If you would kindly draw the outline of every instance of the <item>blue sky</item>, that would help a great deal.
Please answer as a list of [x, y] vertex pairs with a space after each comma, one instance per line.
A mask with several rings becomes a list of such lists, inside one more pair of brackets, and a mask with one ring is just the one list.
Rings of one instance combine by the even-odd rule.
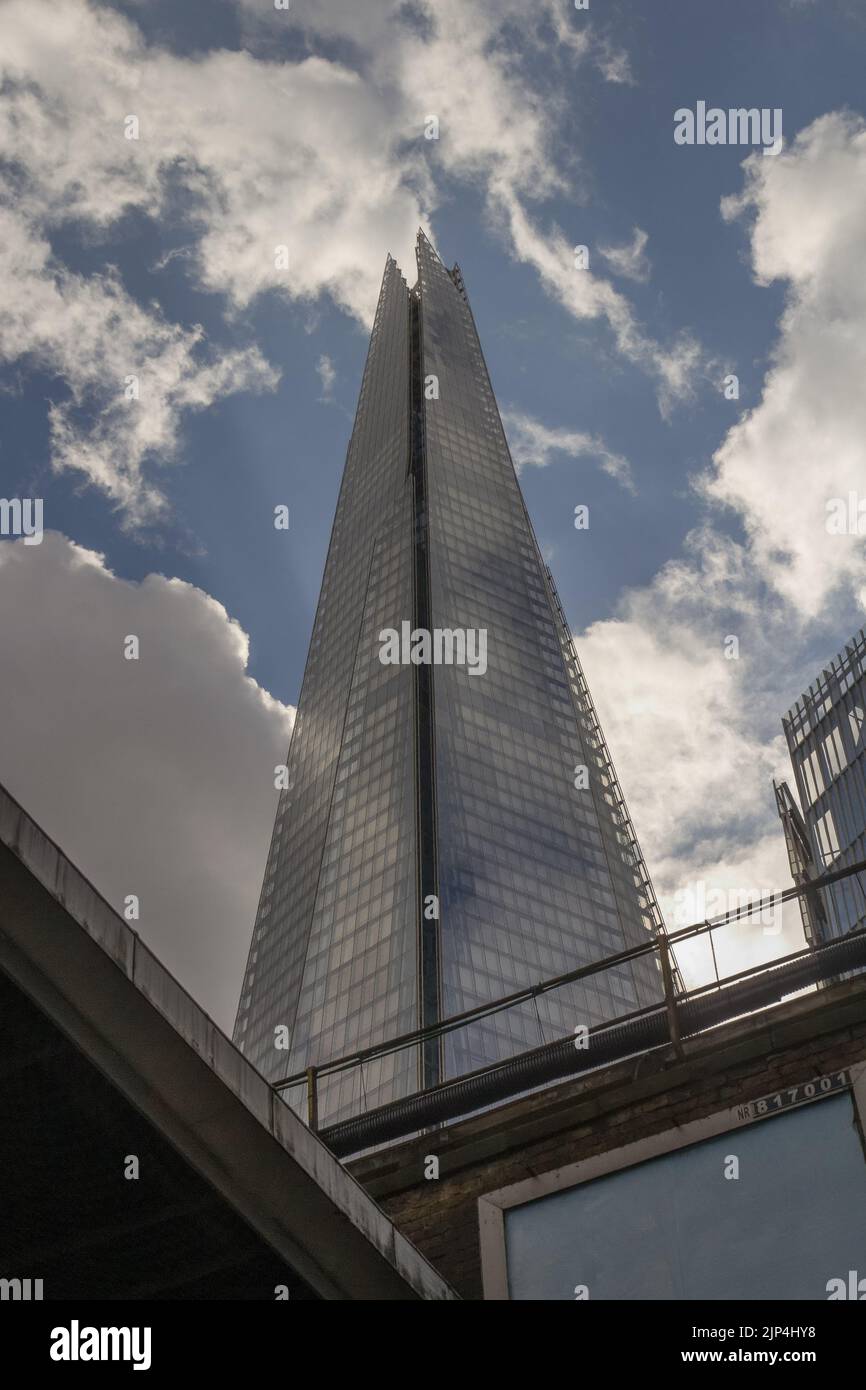
[[[846, 0], [736, 0], [722, 7], [679, 0], [522, 4], [489, 0], [293, 2], [287, 14], [260, 0], [59, 1], [50, 34], [21, 0], [1, 0], [0, 203], [8, 218], [0, 448], [3, 496], [42, 496], [53, 545], [1, 540], [8, 583], [4, 647], [23, 672], [3, 716], [0, 776], [109, 894], [157, 875], [151, 939], [224, 1020], [254, 910], [274, 796], [267, 778], [296, 702], [379, 279], [389, 250], [412, 283], [411, 243], [421, 222], [448, 264], [459, 260], [534, 524], [567, 610], [651, 868], [667, 901], [687, 902], [696, 882], [756, 893], [784, 882], [785, 862], [769, 779], [786, 771], [778, 716], [863, 621], [866, 569], [861, 537], [826, 538], [822, 500], [866, 487], [861, 373], [866, 323], [861, 275], [866, 236], [866, 12]], [[74, 593], [81, 572], [69, 543], [96, 556], [85, 578], [119, 603], [187, 605], [171, 641], [201, 650], [181, 691], [168, 644], [110, 740], [93, 712], [118, 673], [94, 665], [87, 605], [57, 629], [51, 585]], [[674, 144], [674, 111], [702, 100], [713, 106], [783, 109], [783, 153]], [[178, 777], [169, 798], [135, 770], [170, 749]], [[261, 749], [258, 770], [219, 755], [240, 718], [251, 720], [236, 747]], [[221, 881], [222, 840], [247, 836], [230, 892]], [[213, 738], [185, 765], [186, 728], [210, 729]], [[125, 375], [142, 372], [142, 402], [118, 405]], [[212, 900], [195, 898], [190, 865], [213, 877]], [[740, 937], [732, 948], [750, 959], [780, 945]], [[79, 661], [76, 703], [64, 697], [62, 672]], [[195, 964], [217, 921], [213, 969]], [[721, 656], [728, 633], [742, 641], [737, 667]], [[288, 535], [271, 525], [277, 503], [292, 511]], [[289, 273], [273, 269], [275, 244], [289, 246]], [[589, 247], [589, 271], [572, 268], [571, 247]], [[118, 823], [117, 782], [136, 788]], [[577, 503], [591, 507], [587, 533], [571, 524]], [[123, 140], [123, 119], [137, 113], [141, 138]], [[741, 397], [725, 400], [722, 378], [737, 373]], [[440, 116], [440, 140], [423, 139], [428, 114]], [[154, 832], [133, 855], [138, 818]]]
[[[366, 349], [364, 327], [326, 301], [300, 306], [276, 293], [263, 295], [232, 325], [220, 296], [198, 292], [180, 260], [154, 271], [164, 254], [185, 243], [184, 199], [165, 221], [127, 215], [94, 245], [91, 227], [61, 227], [51, 244], [67, 265], [87, 275], [113, 263], [136, 299], [156, 299], [173, 322], [203, 325], [216, 344], [256, 342], [283, 378], [273, 394], [228, 396], [206, 414], [184, 420], [177, 468], [159, 474], [173, 517], [154, 534], [125, 535], [112, 508], [73, 474], [51, 481], [51, 519], [55, 528], [104, 553], [114, 571], [132, 579], [168, 569], [218, 597], [251, 636], [250, 673], [276, 696], [291, 702], [296, 696]], [[544, 213], [578, 244], [624, 243], [637, 225], [648, 232], [652, 279], [629, 289], [636, 312], [662, 339], [683, 330], [697, 334], [711, 357], [740, 367], [742, 408], [756, 403], [782, 302], [779, 286], [756, 294], [740, 228], [723, 224], [718, 200], [741, 187], [742, 148], [686, 149], [673, 145], [673, 110], [704, 95], [712, 105], [783, 106], [786, 126], [796, 132], [829, 109], [863, 106], [866, 28], [832, 7], [727, 5], [723, 21], [708, 25], [706, 6], [661, 2], [650, 21], [641, 5], [598, 6], [604, 29], [627, 51], [635, 85], [608, 82], [596, 71], [571, 97], [555, 130], [554, 160], [560, 168], [580, 159], [579, 202], [567, 195], [546, 200]], [[523, 485], [541, 544], [554, 547], [555, 574], [575, 628], [611, 614], [622, 587], [648, 582], [699, 518], [700, 502], [689, 494], [689, 475], [709, 460], [731, 421], [732, 410], [712, 381], [700, 383], [696, 399], [664, 420], [647, 374], [616, 358], [603, 324], [580, 324], [545, 296], [531, 267], [515, 265], [507, 247], [486, 223], [483, 195], [467, 180], [436, 178], [440, 201], [431, 228], [444, 259], [461, 263], [500, 405], [539, 418], [549, 427], [597, 434], [634, 464], [639, 492], [626, 497], [611, 479], [562, 457], [545, 471], [525, 471]], [[119, 6], [153, 39], [182, 54], [239, 45], [235, 6], [187, 5]], [[24, 463], [17, 487], [31, 490], [49, 479], [44, 399], [63, 385], [17, 366], [3, 376], [23, 388], [9, 408], [7, 450]], [[592, 529], [575, 554], [570, 516], [577, 501], [616, 508], [619, 545]], [[301, 51], [297, 31], [288, 25], [251, 46], [269, 61]], [[292, 540], [270, 534], [268, 515], [279, 500], [292, 507]], [[325, 354], [337, 372], [332, 401], [322, 401], [316, 365]], [[543, 84], [544, 54], [527, 61], [530, 80]], [[382, 272], [387, 245], [372, 271]]]

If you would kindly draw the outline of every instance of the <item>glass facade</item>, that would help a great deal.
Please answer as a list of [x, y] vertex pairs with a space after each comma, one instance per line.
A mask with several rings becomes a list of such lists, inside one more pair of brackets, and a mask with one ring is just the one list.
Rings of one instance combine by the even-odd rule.
[[[287, 762], [289, 787], [281, 793], [235, 1029], [235, 1042], [270, 1080], [417, 1026], [414, 693], [412, 668], [380, 664], [377, 633], [412, 612], [413, 492], [407, 469], [409, 442], [408, 288], [394, 261], [385, 270]], [[417, 1060], [406, 1052], [321, 1083], [320, 1114], [341, 1115], [417, 1089]], [[291, 1049], [278, 1048], [276, 1029], [288, 1028]]]
[[[856, 636], [782, 719], [794, 771], [809, 853], [799, 856], [808, 860], [813, 876], [866, 859], [866, 628]], [[833, 939], [859, 927], [866, 927], [866, 875], [860, 873], [821, 891], [822, 911], [804, 922], [809, 940]]]
[[[425, 238], [419, 242], [424, 379], [436, 376], [439, 397], [426, 402], [426, 449], [430, 514], [431, 601], [436, 624], [447, 629], [472, 628], [487, 631], [487, 672], [474, 676], [467, 666], [447, 665], [434, 670], [436, 775], [444, 1012], [453, 1015], [636, 944], [647, 932], [643, 912], [615, 828], [582, 721], [577, 678], [516, 477], [461, 277], [447, 271]], [[546, 996], [540, 1004], [510, 1010], [446, 1038], [446, 1075], [457, 1075], [498, 1059], [640, 1007], [659, 985], [654, 963], [645, 961]], [[576, 768], [589, 769], [588, 786], [576, 789]]]
[[[281, 797], [235, 1030], [237, 1043], [271, 1080], [449, 1016], [645, 941], [659, 921], [653, 894], [554, 587], [536, 542], [516, 478], [460, 273], [446, 269], [423, 234], [418, 234], [418, 285], [410, 292], [392, 260], [386, 267], [288, 759], [289, 788]], [[660, 1000], [663, 991], [655, 962], [647, 957], [446, 1036], [443, 1046], [409, 1050], [325, 1081], [320, 1091], [320, 1122], [328, 1123], [421, 1088]], [[486, 663], [381, 664], [379, 633], [403, 625], [486, 640]], [[282, 1023], [292, 1038], [289, 1052], [275, 1048], [275, 1031]]]

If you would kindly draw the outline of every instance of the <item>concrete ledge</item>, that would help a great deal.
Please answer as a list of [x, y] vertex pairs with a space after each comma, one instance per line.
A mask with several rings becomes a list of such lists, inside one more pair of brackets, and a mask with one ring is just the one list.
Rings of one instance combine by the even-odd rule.
[[288, 1107], [133, 932], [6, 792], [0, 787], [0, 966], [280, 1255], [324, 1298], [391, 1299], [452, 1299], [458, 1296]]

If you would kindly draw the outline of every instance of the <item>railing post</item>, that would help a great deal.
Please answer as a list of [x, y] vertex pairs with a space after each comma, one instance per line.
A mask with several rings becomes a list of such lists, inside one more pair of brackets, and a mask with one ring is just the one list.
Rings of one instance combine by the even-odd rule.
[[662, 973], [671, 1042], [676, 1053], [680, 1058], [683, 1054], [675, 998], [668, 943], [666, 935], [663, 931], [657, 938], [660, 952]]
[[317, 1082], [317, 1070], [315, 1066], [311, 1066], [306, 1069], [307, 1083], [307, 1099], [308, 1127], [313, 1131], [318, 1130], [318, 1105]]

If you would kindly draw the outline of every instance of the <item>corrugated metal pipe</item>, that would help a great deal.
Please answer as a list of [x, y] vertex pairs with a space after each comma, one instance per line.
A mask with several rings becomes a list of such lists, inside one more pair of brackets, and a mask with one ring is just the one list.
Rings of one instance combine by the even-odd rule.
[[[320, 1137], [336, 1156], [345, 1156], [480, 1109], [533, 1088], [604, 1065], [670, 1042], [669, 1017], [663, 1004], [657, 1012], [593, 1031], [589, 1049], [577, 1050], [571, 1037], [511, 1058], [494, 1071], [481, 1072], [405, 1098], [321, 1130]], [[676, 1011], [681, 1037], [691, 1036], [724, 1021], [764, 1007], [813, 984], [866, 966], [866, 934], [820, 946], [800, 959], [763, 970], [759, 974], [678, 1002]]]

